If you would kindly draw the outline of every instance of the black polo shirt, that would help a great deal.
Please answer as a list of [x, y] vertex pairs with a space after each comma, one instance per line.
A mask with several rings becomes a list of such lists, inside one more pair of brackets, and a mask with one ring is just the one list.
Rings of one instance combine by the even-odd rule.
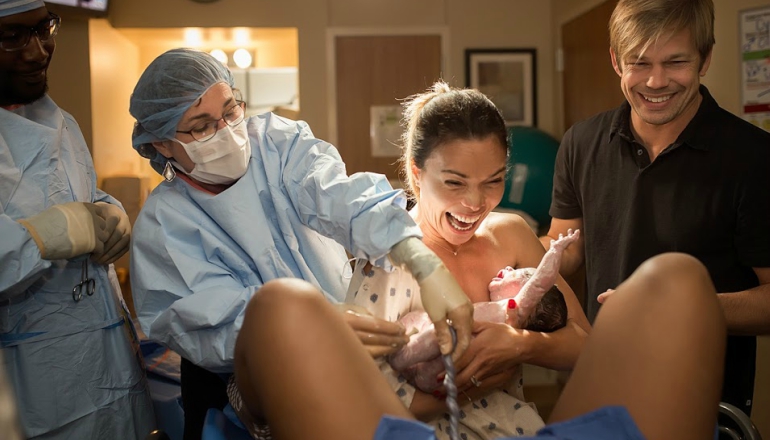
[[[592, 323], [601, 305], [595, 300], [598, 294], [621, 283], [645, 260], [660, 253], [675, 251], [693, 255], [706, 266], [718, 292], [734, 292], [756, 287], [759, 282], [751, 267], [770, 267], [770, 134], [720, 108], [705, 87], [701, 85], [702, 102], [695, 116], [675, 142], [667, 148], [652, 163], [644, 146], [634, 140], [630, 127], [630, 105], [626, 102], [617, 109], [602, 113], [575, 125], [565, 133], [556, 160], [551, 216], [562, 219], [582, 218], [585, 243], [587, 282], [587, 314]], [[750, 411], [747, 401], [753, 394], [756, 342], [755, 337], [729, 337], [724, 400]]]

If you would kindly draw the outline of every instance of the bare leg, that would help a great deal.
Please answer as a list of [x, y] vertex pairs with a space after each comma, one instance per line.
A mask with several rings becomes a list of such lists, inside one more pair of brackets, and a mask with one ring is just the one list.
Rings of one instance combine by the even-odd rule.
[[622, 405], [626, 407], [644, 435], [651, 440], [664, 439], [704, 439], [713, 437], [720, 394], [726, 336], [725, 323], [714, 288], [704, 267], [694, 258], [681, 254], [664, 254], [648, 260], [608, 299], [598, 316], [593, 330], [573, 373], [551, 416], [551, 422], [572, 418], [607, 405]]
[[341, 318], [338, 313], [311, 284], [295, 279], [285, 279], [267, 282], [253, 298], [247, 308], [243, 326], [239, 334], [235, 349], [235, 376], [245, 404], [252, 414], [260, 415], [267, 419], [275, 439], [287, 439], [333, 438], [338, 439], [371, 439], [382, 415], [389, 414], [405, 418], [413, 418], [394, 393], [352, 330]]

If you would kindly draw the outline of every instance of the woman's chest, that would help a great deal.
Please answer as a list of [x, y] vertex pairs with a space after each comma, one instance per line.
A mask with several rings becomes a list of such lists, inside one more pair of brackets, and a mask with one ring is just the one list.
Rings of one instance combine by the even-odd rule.
[[453, 261], [444, 261], [450, 272], [454, 275], [460, 286], [473, 303], [487, 301], [489, 301], [489, 296], [488, 285], [498, 272], [506, 266], [515, 264], [512, 253], [507, 256], [504, 253], [492, 246], [483, 248], [480, 252], [469, 253], [464, 256], [459, 255], [454, 257]]

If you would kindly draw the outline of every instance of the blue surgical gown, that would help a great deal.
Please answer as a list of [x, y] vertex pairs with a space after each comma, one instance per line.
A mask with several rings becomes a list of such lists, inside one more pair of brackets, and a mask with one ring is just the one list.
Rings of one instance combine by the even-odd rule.
[[335, 147], [315, 138], [306, 124], [285, 119], [269, 113], [247, 119], [252, 155], [246, 174], [227, 190], [216, 195], [196, 189], [180, 178], [160, 184], [147, 199], [134, 227], [131, 256], [132, 295], [143, 331], [151, 338], [166, 345], [194, 363], [217, 373], [232, 373], [235, 340], [242, 323], [246, 305], [256, 290], [267, 281], [283, 277], [301, 278], [318, 287], [331, 302], [342, 302], [348, 285], [346, 249], [356, 257], [384, 264], [391, 246], [408, 237], [421, 236], [421, 232], [405, 210], [405, 199], [402, 191], [393, 190], [383, 175], [359, 173], [349, 176]]
[[97, 189], [92, 161], [80, 130], [72, 117], [58, 108], [47, 95], [41, 100], [11, 111], [0, 108], [0, 257], [0, 343], [3, 349], [4, 365], [15, 392], [23, 428], [29, 438], [78, 439], [144, 439], [155, 423], [145, 378], [132, 339], [130, 324], [126, 319], [119, 286], [113, 268], [89, 262], [88, 273], [96, 281], [96, 293], [77, 302], [73, 300], [72, 289], [80, 279], [84, 257], [53, 261], [43, 260], [31, 236], [16, 220], [34, 215], [54, 205], [74, 201], [120, 203]]

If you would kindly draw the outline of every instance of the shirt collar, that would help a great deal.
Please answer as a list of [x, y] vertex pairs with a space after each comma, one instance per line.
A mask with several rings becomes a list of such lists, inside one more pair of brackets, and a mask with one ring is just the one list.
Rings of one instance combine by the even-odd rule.
[[[704, 85], [700, 85], [699, 92], [702, 96], [702, 100], [696, 114], [677, 138], [676, 144], [685, 144], [695, 149], [706, 150], [710, 150], [710, 142], [714, 137], [718, 128], [717, 124], [720, 107]], [[630, 124], [630, 116], [631, 108], [629, 102], [625, 101], [622, 105], [615, 110], [611, 120], [610, 139], [617, 133], [630, 142], [634, 139]]]

